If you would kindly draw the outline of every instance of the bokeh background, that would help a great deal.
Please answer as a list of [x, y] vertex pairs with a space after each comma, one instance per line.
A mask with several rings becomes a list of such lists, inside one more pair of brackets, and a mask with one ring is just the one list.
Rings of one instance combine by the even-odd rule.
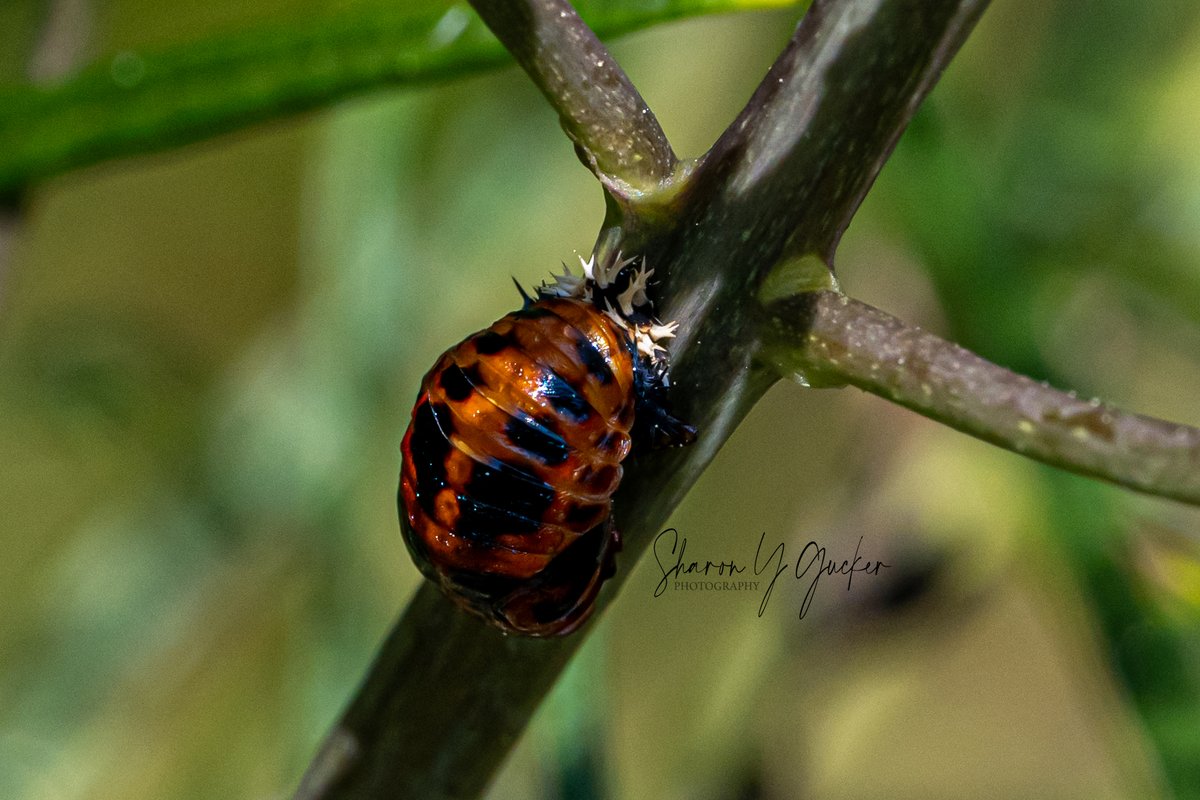
[[[528, 286], [590, 247], [604, 212], [600, 190], [577, 162], [549, 107], [514, 67], [429, 87], [380, 91], [319, 111], [161, 154], [113, 162], [45, 182], [27, 196], [0, 287], [0, 797], [16, 800], [286, 797], [419, 580], [399, 539], [394, 503], [399, 443], [420, 376], [442, 349], [516, 306], [510, 274]], [[1200, 513], [1037, 466], [857, 391], [778, 386], [761, 402], [671, 519], [696, 558], [751, 560], [760, 534], [795, 553], [812, 538], [843, 559], [861, 550], [894, 566], [875, 578], [823, 582], [808, 616], [797, 619], [803, 588], [781, 583], [760, 618], [760, 592], [668, 592], [653, 597], [660, 572], [645, 558], [571, 666], [491, 789], [490, 798], [1200, 798]], [[1137, 5], [1111, 0], [996, 0], [905, 136], [842, 243], [837, 265], [844, 290], [1024, 373], [1155, 416], [1200, 425], [1200, 6], [1183, 0]], [[622, 38], [612, 46], [683, 156], [699, 156], [734, 116], [790, 33], [797, 10], [682, 21]], [[97, 1], [84, 7], [84, 60], [172, 44], [316, 7], [301, 0]], [[40, 2], [4, 0], [1, 75], [18, 80]]]

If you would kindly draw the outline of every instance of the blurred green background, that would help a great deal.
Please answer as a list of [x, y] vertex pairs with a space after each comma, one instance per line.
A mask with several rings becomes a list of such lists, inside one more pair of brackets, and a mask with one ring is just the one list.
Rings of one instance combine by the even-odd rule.
[[[321, 111], [176, 150], [70, 173], [28, 193], [0, 285], [0, 798], [286, 798], [419, 579], [399, 539], [394, 503], [399, 443], [421, 374], [445, 347], [516, 307], [510, 274], [528, 286], [590, 247], [604, 211], [600, 190], [575, 158], [550, 109], [515, 67], [432, 87], [377, 92]], [[758, 592], [670, 592], [652, 597], [660, 572], [645, 558], [570, 668], [493, 786], [490, 798], [1200, 798], [1200, 512], [1045, 469], [856, 391], [778, 386], [767, 395], [672, 518], [695, 558], [751, 560], [761, 533], [795, 553], [811, 538], [845, 559], [862, 536], [864, 554], [894, 565], [876, 578], [823, 582], [809, 616], [796, 619], [802, 589], [781, 583], [761, 619]], [[838, 252], [844, 290], [1027, 374], [1152, 415], [1200, 425], [1200, 7], [1185, 0], [1130, 6], [1117, 0], [996, 1], [901, 142]], [[612, 44], [682, 156], [699, 156], [738, 111], [790, 33], [796, 10], [674, 22]], [[174, 43], [321, 6], [304, 0], [229, 0], [164, 4], [133, 0], [75, 0], [85, 60]], [[41, 3], [7, 0], [0, 10], [0, 76], [21, 80]]]

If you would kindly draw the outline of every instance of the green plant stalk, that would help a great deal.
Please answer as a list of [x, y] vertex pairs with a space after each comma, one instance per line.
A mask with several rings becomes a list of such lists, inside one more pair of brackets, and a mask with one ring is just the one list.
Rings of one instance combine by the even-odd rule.
[[1138, 491], [1200, 506], [1200, 429], [1126, 412], [1097, 399], [1083, 399], [1006, 370], [954, 344], [835, 291], [820, 291], [773, 303], [765, 352], [783, 375], [795, 375], [815, 385], [850, 384], [1001, 447], [1068, 471], [1108, 481]]
[[[0, 199], [13, 200], [28, 185], [63, 172], [117, 157], [164, 150], [289, 114], [305, 111], [375, 88], [433, 81], [508, 62], [510, 57], [465, 5], [450, 5], [429, 13], [410, 14], [389, 6], [216, 36], [158, 52], [122, 52], [91, 65], [66, 81], [53, 86], [0, 85]], [[676, 0], [652, 10], [621, 2], [598, 4], [591, 18], [601, 35], [611, 36], [684, 15], [779, 6], [778, 0]]]
[[[775, 90], [757, 93], [751, 107], [773, 122], [759, 131], [748, 125], [721, 140], [739, 146], [723, 148], [705, 161], [704, 180], [683, 189], [678, 213], [648, 248], [658, 275], [668, 276], [665, 314], [682, 322], [673, 374], [677, 411], [700, 428], [700, 439], [688, 448], [652, 453], [630, 461], [613, 509], [624, 543], [617, 574], [600, 595], [601, 612], [666, 519], [754, 403], [776, 378], [773, 368], [758, 358], [761, 314], [757, 291], [747, 292], [770, 272], [760, 259], [777, 259], [799, 228], [816, 242], [835, 243], [898, 134], [950, 55], [982, 11], [984, 3], [964, 0], [844, 0], [836, 3], [816, 2], [768, 79], [804, 93], [799, 97]], [[306, 800], [361, 800], [386, 797], [465, 798], [481, 794], [538, 705], [587, 632], [549, 641], [507, 637], [462, 613], [428, 584], [422, 586], [384, 643], [362, 686], [314, 761], [296, 797]], [[764, 172], [735, 154], [748, 145], [782, 168]], [[850, 129], [839, 116], [849, 96], [864, 108]], [[799, 187], [812, 187], [810, 212], [798, 215], [793, 201]], [[747, 221], [759, 218], [755, 243], [742, 238]], [[815, 142], [836, 148], [798, 156]], [[747, 185], [755, 189], [742, 195], [728, 188]]]
[[528, 0], [519, 3], [506, 0], [472, 0], [473, 7], [559, 112], [563, 128], [575, 144], [581, 159], [610, 191], [625, 195], [651, 193], [674, 178], [676, 157], [655, 116], [616, 61], [567, 0]]

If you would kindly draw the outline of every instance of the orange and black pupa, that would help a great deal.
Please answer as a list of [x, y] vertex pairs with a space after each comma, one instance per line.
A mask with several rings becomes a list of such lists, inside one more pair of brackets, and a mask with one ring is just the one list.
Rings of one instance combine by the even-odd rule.
[[671, 415], [666, 405], [667, 365], [663, 342], [677, 326], [656, 321], [645, 291], [652, 271], [632, 261], [618, 259], [608, 268], [584, 261], [582, 277], [565, 271], [525, 300], [524, 306], [446, 351], [424, 377], [403, 443], [399, 498], [401, 526], [408, 549], [421, 571], [461, 607], [510, 633], [537, 636], [563, 635], [576, 629], [590, 614], [602, 582], [613, 574], [620, 538], [611, 518], [612, 497], [622, 478], [622, 462], [633, 450], [691, 443], [696, 430]]

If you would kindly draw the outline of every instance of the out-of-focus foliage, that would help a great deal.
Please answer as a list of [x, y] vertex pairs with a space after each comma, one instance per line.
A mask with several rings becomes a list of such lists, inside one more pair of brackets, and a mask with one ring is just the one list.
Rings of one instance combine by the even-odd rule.
[[[1130, 25], [1125, 4], [1096, 1], [1083, 10], [1074, 2], [1035, 11], [1036, 25], [1014, 14], [1001, 21], [1026, 32], [1013, 63], [1054, 59], [1054, 68], [1008, 72], [1002, 104], [984, 104], [952, 82], [946, 93], [974, 111], [951, 117], [940, 104], [919, 118], [884, 185], [909, 199], [896, 205], [894, 218], [944, 298], [946, 327], [954, 339], [1020, 371], [1164, 417], [1197, 423], [1196, 391], [1200, 391], [1200, 242], [1196, 198], [1200, 161], [1189, 133], [1200, 88], [1195, 42], [1200, 10], [1187, 4], [1156, 4]], [[1131, 516], [1128, 498], [1045, 469], [1048, 536], [1086, 592], [1114, 663], [1159, 750], [1166, 775], [1180, 797], [1200, 797], [1200, 623], [1196, 593], [1183, 590], [1162, 572], [1163, 561], [1177, 551], [1194, 564], [1199, 531], [1194, 513], [1176, 517], [1164, 504]], [[1153, 389], [1146, 389], [1146, 375], [1158, 378]], [[963, 72], [988, 68], [967, 62]], [[988, 224], [959, 224], [982, 217]]]
[[[373, 648], [419, 579], [401, 546], [393, 506], [399, 441], [421, 373], [445, 347], [517, 305], [509, 274], [528, 286], [590, 246], [603, 212], [600, 193], [527, 80], [513, 69], [432, 89], [381, 94], [301, 120], [56, 179], [32, 193], [0, 293], [0, 712], [0, 798], [259, 798], [287, 793], [364, 670]], [[673, 518], [692, 559], [752, 563], [760, 534], [793, 557], [813, 538], [839, 559], [861, 552], [894, 565], [876, 578], [822, 582], [809, 615], [796, 619], [804, 587], [782, 579], [760, 619], [760, 591], [653, 591], [662, 573], [644, 559], [513, 755], [491, 797], [1149, 798], [1199, 796], [1196, 513], [1042, 468], [854, 391], [804, 390], [788, 385], [770, 392]], [[1200, 90], [1200, 27], [1191, 3], [1161, 3], [1130, 16], [1114, 2], [997, 0], [900, 145], [839, 251], [839, 276], [847, 292], [951, 337], [1008, 366], [1159, 416], [1199, 424], [1200, 152], [1193, 141]], [[699, 155], [737, 112], [790, 32], [789, 15], [696, 20], [621, 40], [614, 48], [682, 154]], [[185, 5], [115, 0], [95, 7], [95, 53], [169, 43], [286, 12], [281, 1]]]
[[[507, 55], [466, 2], [411, 0], [402, 4], [372, 0], [344, 0], [331, 6], [309, 0], [279, 0], [258, 4], [225, 4], [210, 12], [203, 3], [179, 13], [139, 13], [146, 23], [129, 42], [107, 42], [103, 55], [71, 75], [45, 75], [43, 50], [64, 49], [73, 44], [68, 30], [88, 27], [88, 0], [56, 0], [47, 4], [41, 45], [11, 48], [16, 53], [32, 50], [28, 71], [35, 82], [0, 82], [0, 196], [14, 196], [31, 182], [112, 157], [142, 153], [191, 142], [266, 119], [311, 108], [374, 88], [427, 82], [465, 74], [505, 62]], [[624, 0], [582, 1], [577, 8], [600, 35], [612, 35], [670, 19], [706, 13], [792, 5], [793, 0], [670, 0], [650, 4]], [[14, 29], [28, 31], [33, 25], [9, 11]], [[215, 31], [198, 37], [196, 26]]]

